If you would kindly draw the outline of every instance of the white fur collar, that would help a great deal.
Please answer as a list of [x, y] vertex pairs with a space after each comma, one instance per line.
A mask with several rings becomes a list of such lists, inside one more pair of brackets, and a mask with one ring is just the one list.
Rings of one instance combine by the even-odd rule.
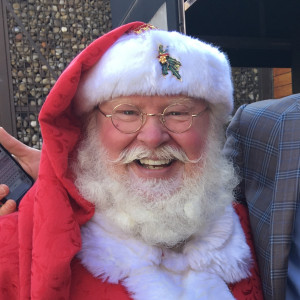
[[182, 251], [178, 253], [171, 250], [147, 245], [141, 241], [130, 237], [125, 237], [123, 232], [108, 222], [105, 217], [98, 213], [82, 228], [82, 249], [78, 255], [84, 265], [94, 276], [112, 283], [121, 282], [132, 295], [132, 299], [141, 299], [145, 300], [162, 299], [168, 300], [181, 299], [234, 299], [226, 284], [237, 282], [249, 276], [249, 267], [251, 263], [251, 254], [238, 218], [231, 206], [226, 209], [223, 216], [208, 226], [208, 230], [204, 234], [196, 236], [185, 244]]

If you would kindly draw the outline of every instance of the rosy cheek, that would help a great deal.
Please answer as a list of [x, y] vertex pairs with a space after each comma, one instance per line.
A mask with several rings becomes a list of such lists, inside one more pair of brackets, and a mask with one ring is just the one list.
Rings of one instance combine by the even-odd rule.
[[107, 151], [110, 159], [117, 159], [122, 151], [131, 143], [132, 139], [131, 135], [124, 134], [118, 131], [112, 124], [108, 124], [104, 122], [104, 123], [101, 124], [101, 130], [99, 127], [99, 136], [101, 143], [103, 146]]
[[210, 120], [209, 115], [205, 115], [202, 119], [196, 120], [200, 122], [196, 122], [195, 126], [191, 129], [191, 134], [190, 138], [191, 144], [192, 153], [190, 153], [196, 156], [194, 157], [198, 157], [204, 152], [207, 145], [209, 132], [210, 128], [209, 129]]
[[190, 159], [198, 159], [205, 150], [206, 144], [207, 146], [208, 133], [208, 129], [202, 127], [202, 128], [203, 129], [199, 130], [200, 127], [193, 126], [190, 130], [185, 133], [184, 134], [183, 132], [181, 137], [177, 139], [177, 141], [179, 145], [185, 152]]
[[200, 157], [200, 156], [203, 152], [205, 148], [206, 142], [206, 137], [202, 135], [196, 134], [195, 135], [191, 135], [187, 141], [186, 146], [186, 153], [190, 159], [196, 159]]

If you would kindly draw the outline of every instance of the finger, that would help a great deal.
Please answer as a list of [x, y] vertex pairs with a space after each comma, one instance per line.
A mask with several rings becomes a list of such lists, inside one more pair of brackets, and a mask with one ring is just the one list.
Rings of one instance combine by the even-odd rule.
[[16, 203], [15, 201], [10, 199], [11, 200], [7, 200], [0, 208], [0, 216], [6, 215], [12, 213], [16, 211]]
[[0, 127], [0, 143], [12, 154], [16, 156], [22, 156], [27, 148], [27, 146], [19, 141], [15, 138], [5, 131], [3, 127]]
[[4, 184], [0, 184], [0, 200], [6, 196], [7, 194], [8, 196], [9, 190], [8, 186]]

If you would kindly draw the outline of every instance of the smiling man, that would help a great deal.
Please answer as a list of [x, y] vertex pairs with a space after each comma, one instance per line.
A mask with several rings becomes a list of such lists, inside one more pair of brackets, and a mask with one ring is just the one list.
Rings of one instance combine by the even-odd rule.
[[247, 242], [251, 244], [247, 220], [247, 213], [241, 205], [233, 203], [232, 191], [237, 182], [232, 165], [221, 154], [224, 137], [224, 127], [233, 105], [230, 67], [225, 55], [217, 49], [200, 41], [175, 32], [164, 32], [138, 21], [118, 28], [95, 41], [74, 60], [61, 76], [47, 98], [39, 117], [44, 141], [38, 179], [21, 203], [19, 213], [0, 218], [1, 240], [0, 274], [1, 296], [5, 299], [113, 299], [244, 299], [262, 299], [259, 279], [255, 259]]
[[[220, 135], [219, 123], [209, 111], [208, 104], [205, 100], [174, 95], [176, 96], [123, 96], [99, 105], [95, 111], [88, 116], [87, 139], [82, 141], [79, 148], [78, 156], [73, 165], [74, 173], [78, 175], [75, 183], [84, 198], [95, 204], [99, 211], [113, 219], [124, 231], [134, 235], [151, 244], [158, 244], [172, 247], [183, 242], [200, 229], [204, 230], [210, 219], [211, 214], [221, 215], [232, 200], [232, 189], [236, 181], [231, 166], [219, 154], [221, 144], [215, 140], [215, 134]], [[212, 202], [204, 200], [208, 193], [215, 196]], [[215, 178], [224, 172], [224, 175], [217, 184]], [[215, 123], [217, 129], [210, 129], [209, 123]]]

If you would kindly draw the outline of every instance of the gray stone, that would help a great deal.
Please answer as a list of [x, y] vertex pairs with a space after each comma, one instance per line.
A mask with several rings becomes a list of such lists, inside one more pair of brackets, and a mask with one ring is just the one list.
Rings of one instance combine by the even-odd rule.
[[[12, 4], [14, 11], [20, 19], [25, 28], [54, 73], [58, 76], [76, 55], [89, 44], [92, 40], [110, 30], [111, 26], [110, 0], [89, 1], [75, 0], [29, 0], [27, 1], [16, 1]], [[56, 82], [49, 71], [47, 65], [41, 60], [40, 56], [27, 39], [22, 30], [10, 14], [8, 14], [8, 35], [9, 49], [11, 60], [11, 70], [12, 78], [14, 103], [16, 107], [28, 108], [30, 112], [25, 112], [17, 116], [16, 123], [18, 129], [17, 134], [18, 138], [27, 144], [39, 148], [42, 144], [42, 139], [39, 134], [40, 130], [37, 119], [38, 111], [50, 90]]]

